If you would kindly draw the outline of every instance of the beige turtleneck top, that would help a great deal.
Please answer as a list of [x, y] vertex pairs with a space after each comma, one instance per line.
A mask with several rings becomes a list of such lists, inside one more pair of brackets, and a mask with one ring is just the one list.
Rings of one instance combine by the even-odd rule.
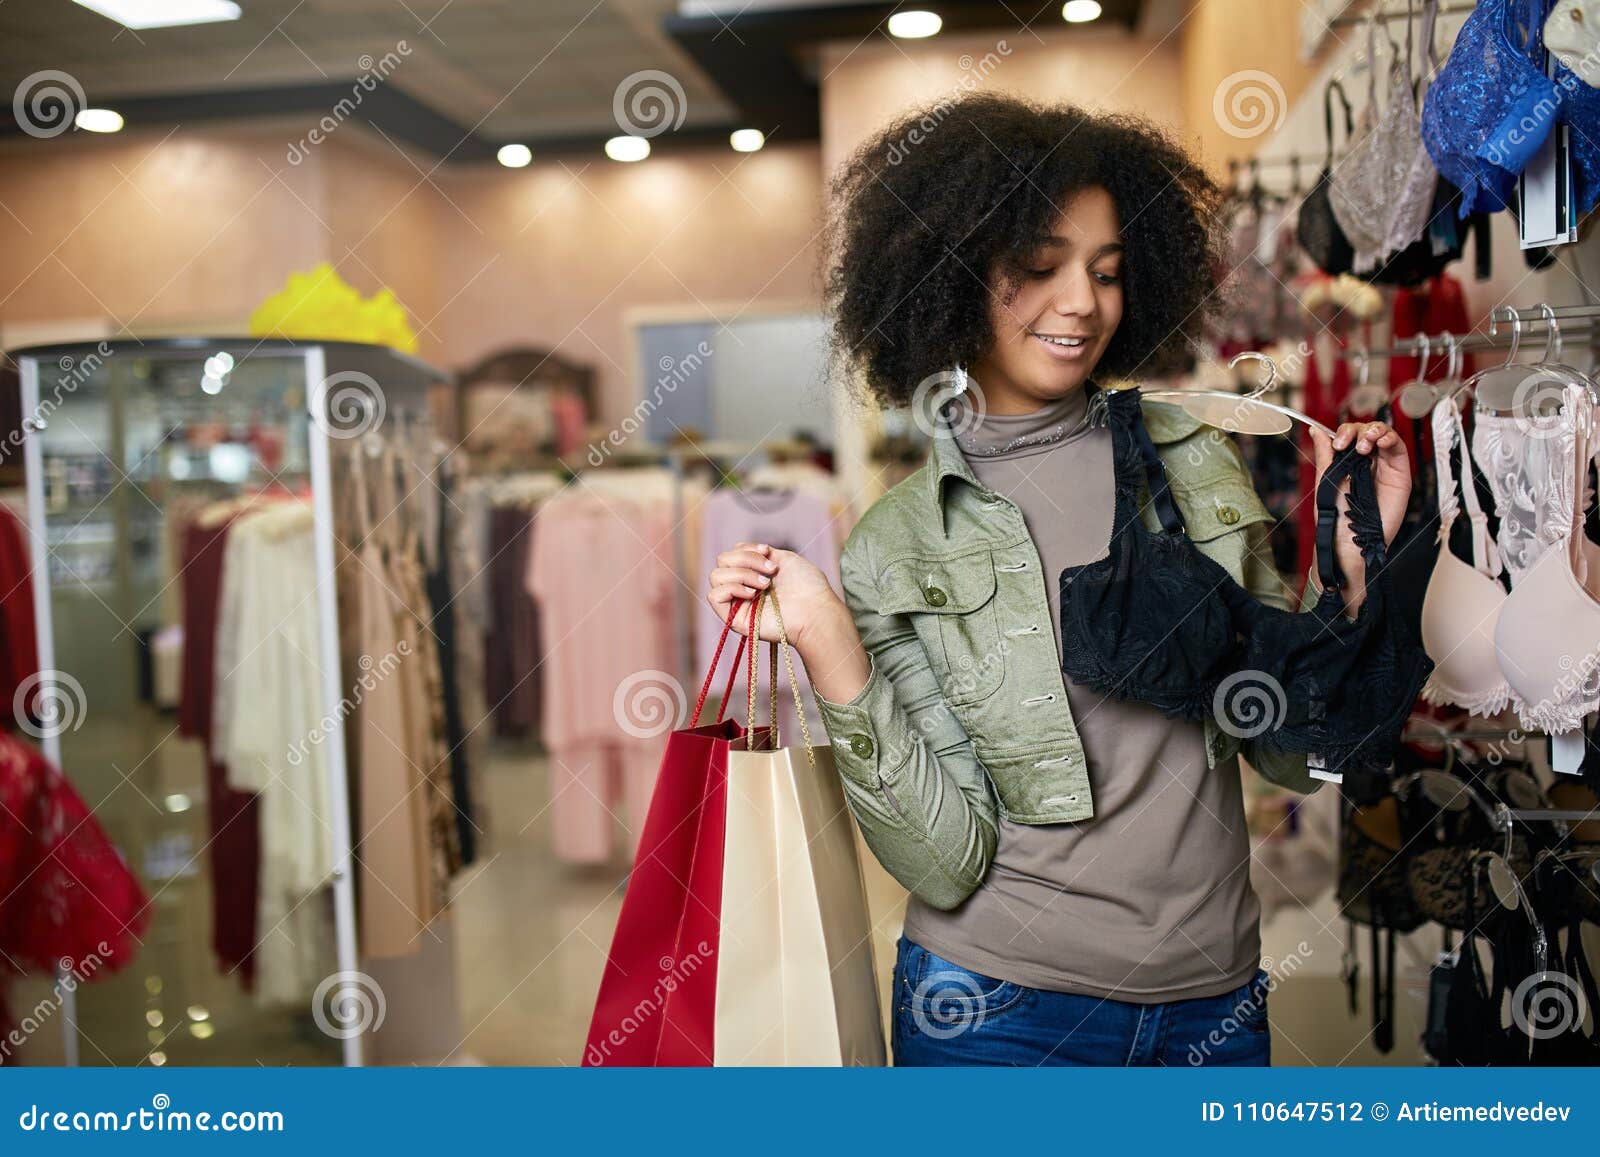
[[[1169, 719], [1151, 706], [1109, 699], [1066, 679], [1068, 701], [1081, 736], [1096, 806], [1094, 818], [1073, 824], [1023, 825], [1001, 819], [996, 856], [980, 888], [953, 912], [936, 910], [912, 898], [904, 929], [911, 940], [971, 971], [1033, 987], [1148, 1004], [1217, 995], [1239, 987], [1253, 976], [1259, 963], [1259, 906], [1249, 881], [1250, 854], [1237, 759], [1208, 770], [1201, 723]], [[1016, 416], [987, 416], [958, 440], [977, 479], [1018, 506], [1042, 560], [1054, 636], [1060, 651], [1059, 572], [1105, 556], [1114, 507], [1112, 438], [1106, 427], [1075, 428], [1086, 410], [1087, 394], [1077, 391], [1034, 412]], [[1050, 443], [1007, 447], [1010, 442], [1059, 429], [1064, 435]]]

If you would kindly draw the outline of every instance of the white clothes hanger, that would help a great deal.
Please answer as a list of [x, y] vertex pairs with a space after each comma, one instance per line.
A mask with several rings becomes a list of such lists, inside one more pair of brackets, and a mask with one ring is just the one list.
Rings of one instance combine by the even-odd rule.
[[1266, 400], [1264, 395], [1273, 388], [1278, 376], [1277, 366], [1267, 355], [1254, 351], [1245, 351], [1234, 356], [1228, 363], [1230, 370], [1246, 360], [1262, 362], [1267, 368], [1267, 378], [1249, 393], [1239, 394], [1222, 391], [1174, 389], [1141, 390], [1141, 396], [1153, 400], [1174, 401], [1197, 421], [1231, 432], [1261, 435], [1286, 433], [1297, 422], [1319, 430], [1332, 438], [1336, 431], [1303, 412]]

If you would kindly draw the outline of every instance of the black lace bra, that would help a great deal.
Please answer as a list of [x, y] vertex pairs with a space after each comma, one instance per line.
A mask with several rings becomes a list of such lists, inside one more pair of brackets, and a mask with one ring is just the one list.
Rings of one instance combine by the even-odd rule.
[[[1350, 770], [1379, 770], [1389, 764], [1398, 733], [1431, 666], [1413, 625], [1397, 612], [1387, 576], [1387, 553], [1369, 459], [1350, 447], [1337, 452], [1317, 487], [1317, 550], [1322, 597], [1304, 614], [1262, 604], [1188, 538], [1158, 453], [1143, 424], [1137, 389], [1108, 392], [1108, 414], [1115, 454], [1115, 513], [1109, 553], [1099, 560], [1060, 572], [1063, 672], [1104, 695], [1152, 704], [1169, 716], [1198, 720], [1211, 715], [1225, 731], [1269, 749], [1307, 755], [1310, 766], [1330, 777]], [[1334, 546], [1340, 481], [1351, 479], [1348, 507], [1353, 532], [1366, 564], [1366, 596], [1355, 618], [1347, 618]], [[1164, 532], [1152, 532], [1140, 521], [1137, 505], [1141, 481], [1146, 483]]]

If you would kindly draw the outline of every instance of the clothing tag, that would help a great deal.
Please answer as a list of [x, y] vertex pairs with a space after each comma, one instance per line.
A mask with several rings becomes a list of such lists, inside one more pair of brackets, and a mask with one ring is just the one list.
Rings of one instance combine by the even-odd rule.
[[1309, 775], [1316, 779], [1337, 784], [1343, 782], [1343, 775], [1339, 772], [1331, 772], [1327, 770], [1324, 758], [1318, 753], [1309, 753], [1307, 757], [1307, 767]]
[[1585, 751], [1585, 736], [1581, 727], [1571, 731], [1550, 735], [1551, 764], [1554, 771], [1569, 774], [1581, 774]]
[[[1569, 243], [1577, 241], [1577, 231], [1572, 216], [1572, 169], [1569, 126], [1563, 123], [1553, 126], [1542, 144], [1525, 166], [1518, 180], [1519, 226], [1520, 247], [1524, 249]], [[1554, 74], [1554, 62], [1546, 55], [1546, 74]]]

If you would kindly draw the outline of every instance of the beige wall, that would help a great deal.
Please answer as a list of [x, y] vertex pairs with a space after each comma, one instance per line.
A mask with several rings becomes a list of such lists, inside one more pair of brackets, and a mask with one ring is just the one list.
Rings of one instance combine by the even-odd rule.
[[942, 36], [926, 42], [878, 42], [835, 46], [824, 52], [822, 63], [823, 161], [829, 171], [874, 130], [903, 110], [980, 90], [1011, 92], [1046, 101], [1070, 101], [1094, 108], [1137, 111], [1176, 128], [1184, 128], [1176, 39], [1159, 42], [1112, 29], [1060, 29], [1045, 27], [1032, 34]]
[[820, 145], [773, 146], [749, 157], [715, 149], [625, 166], [602, 160], [537, 163], [525, 169], [439, 167], [349, 123], [293, 166], [286, 146], [303, 135], [299, 122], [208, 125], [158, 133], [0, 145], [0, 327], [109, 318], [112, 330], [139, 333], [240, 329], [254, 305], [281, 286], [288, 273], [328, 259], [360, 290], [391, 286], [415, 318], [426, 359], [460, 367], [504, 343], [540, 343], [596, 364], [607, 419], [632, 405], [626, 315], [656, 309], [721, 311], [818, 304], [823, 175], [863, 138], [904, 108], [984, 87], [1143, 113], [1201, 141], [1215, 135], [1207, 86], [1218, 69], [1260, 65], [1277, 47], [1293, 21], [1262, 16], [1277, 5], [1202, 0], [1178, 34], [1157, 42], [1112, 29], [1044, 28], [1034, 35], [944, 37], [918, 44], [878, 42], [826, 50], [821, 60], [823, 137]]
[[656, 158], [634, 166], [605, 162], [534, 165], [516, 172], [482, 171], [454, 178], [445, 189], [451, 201], [440, 215], [443, 245], [440, 327], [451, 349], [475, 355], [515, 340], [548, 345], [597, 367], [608, 418], [630, 409], [641, 392], [629, 379], [627, 312], [682, 307], [728, 318], [766, 303], [818, 307], [816, 236], [820, 225], [818, 152], [814, 146], [771, 147], [746, 156], [718, 150]]
[[295, 272], [327, 259], [363, 293], [388, 285], [411, 312], [425, 359], [454, 368], [510, 343], [544, 344], [596, 365], [607, 418], [632, 405], [624, 314], [631, 309], [817, 304], [815, 237], [820, 221], [818, 150], [814, 145], [772, 148], [748, 157], [714, 149], [628, 166], [605, 161], [536, 164], [524, 170], [439, 168], [349, 124], [294, 166], [285, 157], [298, 126], [257, 123], [114, 137], [15, 142], [0, 148], [0, 333], [67, 321], [113, 333], [242, 332], [251, 310]]
[[1176, 39], [1180, 47], [1182, 105], [1200, 154], [1215, 176], [1225, 176], [1227, 160], [1251, 157], [1309, 84], [1315, 68], [1302, 62], [1299, 53], [1300, 4], [1287, 0], [1190, 0]]

